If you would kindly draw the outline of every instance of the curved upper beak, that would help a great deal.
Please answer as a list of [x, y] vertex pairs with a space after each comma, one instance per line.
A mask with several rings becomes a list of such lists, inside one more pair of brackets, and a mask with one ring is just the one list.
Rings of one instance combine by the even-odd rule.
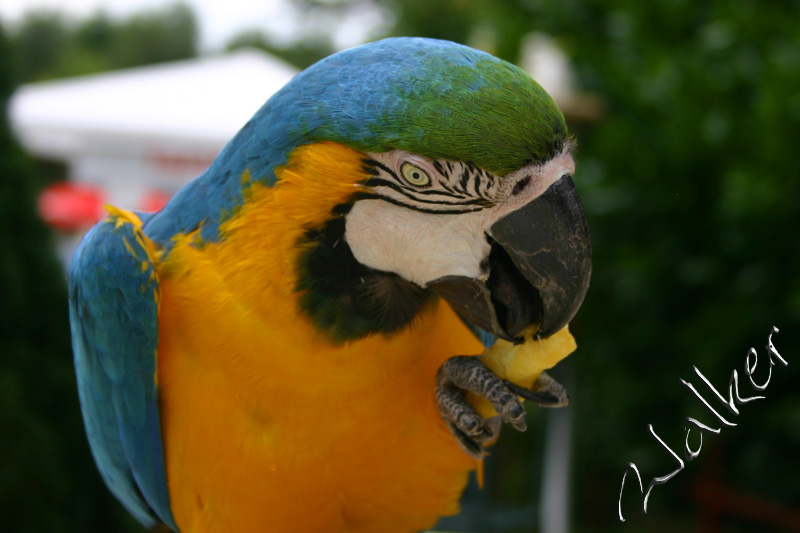
[[430, 282], [428, 286], [449, 302], [455, 310], [475, 325], [499, 337], [521, 343], [520, 333], [531, 325], [538, 324], [538, 336], [547, 337], [563, 328], [577, 312], [588, 289], [591, 272], [591, 244], [585, 215], [572, 179], [565, 175], [541, 195], [523, 207], [499, 220], [489, 229], [489, 239], [492, 244], [490, 256], [490, 275], [486, 281], [462, 276], [446, 276]]

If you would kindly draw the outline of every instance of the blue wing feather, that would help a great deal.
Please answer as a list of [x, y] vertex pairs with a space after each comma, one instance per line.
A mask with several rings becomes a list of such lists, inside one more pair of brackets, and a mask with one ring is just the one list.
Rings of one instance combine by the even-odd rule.
[[156, 378], [156, 353], [158, 338], [158, 286], [152, 261], [142, 243], [140, 229], [132, 223], [111, 216], [95, 226], [81, 242], [70, 267], [70, 315], [76, 371], [81, 405], [88, 438], [96, 463], [108, 487], [137, 520], [148, 527], [162, 521], [177, 531], [170, 508], [161, 435]]

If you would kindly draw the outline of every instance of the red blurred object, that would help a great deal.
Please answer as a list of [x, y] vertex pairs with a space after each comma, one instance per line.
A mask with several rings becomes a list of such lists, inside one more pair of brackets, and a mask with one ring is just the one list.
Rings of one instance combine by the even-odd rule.
[[49, 186], [43, 190], [38, 199], [38, 209], [40, 217], [48, 224], [62, 231], [69, 232], [84, 230], [103, 218], [106, 214], [103, 208], [105, 201], [105, 195], [102, 189], [94, 186], [69, 182], [60, 182]]
[[161, 210], [167, 203], [170, 199], [171, 195], [161, 190], [155, 189], [151, 189], [144, 193], [139, 203], [138, 210], [146, 212], [155, 212]]

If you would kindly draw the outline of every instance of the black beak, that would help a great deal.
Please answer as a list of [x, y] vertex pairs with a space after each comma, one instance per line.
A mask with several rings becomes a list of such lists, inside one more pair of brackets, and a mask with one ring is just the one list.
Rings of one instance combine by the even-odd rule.
[[427, 285], [449, 302], [457, 312], [475, 325], [499, 337], [521, 343], [520, 333], [533, 324], [539, 324], [538, 336], [547, 337], [563, 328], [577, 312], [588, 289], [591, 272], [591, 244], [585, 215], [572, 179], [563, 176], [543, 194], [528, 204], [495, 223], [490, 229], [489, 241], [492, 245], [490, 256], [490, 277], [485, 281], [462, 276], [446, 276], [433, 281]]

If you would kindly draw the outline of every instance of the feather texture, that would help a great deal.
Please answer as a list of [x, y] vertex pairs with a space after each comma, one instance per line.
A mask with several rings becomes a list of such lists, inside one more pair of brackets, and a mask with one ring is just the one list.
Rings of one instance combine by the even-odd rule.
[[158, 269], [162, 290], [158, 370], [159, 379], [165, 383], [161, 404], [169, 485], [175, 519], [182, 531], [262, 531], [266, 523], [273, 531], [411, 531], [431, 527], [439, 515], [457, 513], [459, 496], [476, 462], [459, 450], [439, 414], [434, 395], [436, 369], [453, 353], [480, 353], [482, 346], [446, 303], [434, 303], [419, 313], [414, 328], [404, 328], [393, 335], [371, 334], [356, 342], [332, 343], [328, 334], [313, 323], [301, 308], [297, 265], [304, 248], [296, 246], [310, 228], [330, 220], [336, 206], [346, 202], [362, 175], [360, 154], [333, 142], [301, 146], [278, 171], [279, 180], [273, 188], [254, 183], [245, 186], [246, 203], [220, 228], [225, 240], [197, 246], [190, 234], [177, 239]]
[[[501, 176], [527, 164], [543, 162], [561, 150], [567, 136], [563, 116], [547, 94], [522, 70], [482, 52], [442, 40], [390, 39], [338, 53], [307, 69], [274, 95], [228, 144], [206, 172], [181, 190], [163, 210], [141, 221], [135, 214], [116, 210], [87, 235], [76, 254], [70, 274], [70, 311], [80, 394], [89, 440], [105, 482], [137, 519], [148, 526], [159, 520], [183, 531], [408, 531], [429, 528], [439, 516], [455, 513], [468, 474], [477, 464], [458, 448], [440, 416], [434, 394], [436, 370], [451, 356], [481, 353], [483, 345], [450, 307], [409, 282], [356, 264], [343, 255], [320, 253], [337, 247], [341, 219], [358, 196], [368, 191], [367, 154], [399, 149], [433, 159], [461, 161]], [[325, 261], [343, 261], [337, 269], [325, 269]]]
[[70, 313], [78, 386], [87, 434], [99, 470], [109, 488], [139, 521], [148, 526], [160, 521], [174, 526], [167, 487], [162, 445], [156, 378], [156, 350], [158, 339], [158, 322], [159, 290], [154, 265], [156, 250], [143, 235], [138, 217], [132, 213], [110, 208], [111, 215], [92, 229], [83, 240], [73, 259], [70, 272]]
[[219, 227], [244, 200], [238, 178], [247, 170], [252, 180], [270, 186], [276, 182], [275, 168], [287, 163], [289, 154], [297, 147], [312, 142], [333, 141], [363, 152], [381, 152], [392, 149], [404, 150], [428, 157], [467, 161], [501, 176], [531, 162], [541, 162], [561, 151], [567, 135], [563, 115], [547, 93], [522, 69], [483, 52], [451, 42], [418, 38], [394, 38], [339, 52], [306, 69], [275, 94], [226, 146], [205, 174], [180, 191], [167, 207], [147, 224], [147, 235], [169, 247], [173, 235], [199, 229], [202, 241], [215, 241], [221, 237]]

